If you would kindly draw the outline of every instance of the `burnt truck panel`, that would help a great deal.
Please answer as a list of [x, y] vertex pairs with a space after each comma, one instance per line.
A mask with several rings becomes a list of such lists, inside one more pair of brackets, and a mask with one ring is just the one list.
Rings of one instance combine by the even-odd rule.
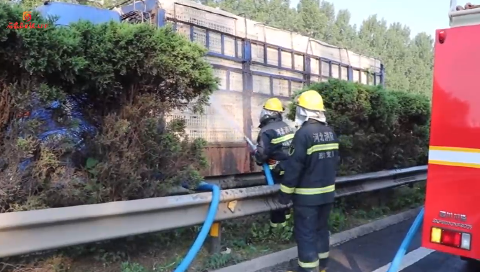
[[[373, 85], [384, 84], [384, 71], [382, 63], [376, 59], [360, 55], [346, 49], [333, 46], [290, 31], [278, 29], [220, 10], [189, 1], [169, 0], [147, 0], [116, 8], [123, 18], [132, 14], [144, 14], [137, 18], [150, 18], [143, 21], [156, 24], [160, 27], [169, 24], [191, 40], [204, 46], [209, 50], [206, 58], [213, 66], [215, 74], [220, 80], [219, 90], [211, 96], [211, 105], [205, 110], [205, 114], [201, 115], [186, 110], [174, 112], [169, 116], [169, 120], [180, 118], [187, 122], [187, 133], [191, 139], [199, 137], [206, 139], [209, 143], [206, 153], [210, 163], [209, 168], [203, 173], [207, 176], [229, 175], [262, 171], [249, 158], [247, 146], [244, 139], [245, 136], [255, 141], [258, 133], [258, 119], [263, 103], [272, 96], [278, 97], [287, 104], [295, 91], [313, 82], [325, 81], [329, 78], [338, 78]], [[154, 20], [143, 13], [155, 14]]]
[[211, 144], [206, 148], [205, 153], [209, 162], [209, 166], [202, 174], [206, 176], [210, 176], [231, 175], [251, 172], [255, 169], [252, 169], [251, 164], [252, 163], [246, 144], [236, 143], [226, 143], [224, 144]]

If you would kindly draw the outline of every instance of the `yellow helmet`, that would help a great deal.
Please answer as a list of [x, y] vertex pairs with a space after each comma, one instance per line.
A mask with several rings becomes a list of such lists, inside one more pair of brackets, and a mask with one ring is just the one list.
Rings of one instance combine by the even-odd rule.
[[298, 104], [299, 106], [309, 110], [318, 111], [325, 111], [323, 100], [322, 96], [316, 91], [312, 90], [310, 90], [303, 92], [298, 98]]
[[279, 112], [283, 112], [284, 110], [284, 108], [282, 102], [277, 98], [269, 98], [265, 103], [263, 108], [267, 110]]

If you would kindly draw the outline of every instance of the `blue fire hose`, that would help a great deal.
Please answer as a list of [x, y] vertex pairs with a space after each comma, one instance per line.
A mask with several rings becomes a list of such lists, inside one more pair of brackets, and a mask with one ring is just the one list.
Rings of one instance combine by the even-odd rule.
[[424, 215], [424, 208], [422, 208], [409, 230], [398, 250], [387, 272], [397, 272], [401, 263], [402, 260], [413, 238], [418, 231], [422, 223]]
[[188, 268], [198, 253], [202, 246], [205, 240], [214, 221], [216, 215], [220, 200], [220, 188], [216, 185], [209, 184], [204, 182], [202, 182], [196, 190], [207, 190], [212, 191], [212, 198], [208, 212], [204, 223], [196, 239], [185, 257], [179, 265], [173, 272], [185, 272]]
[[269, 164], [264, 163], [263, 165], [263, 169], [266, 177], [267, 183], [269, 185], [274, 185], [274, 181], [272, 176], [271, 171], [268, 165]]
[[[271, 171], [268, 165], [269, 164], [264, 163], [262, 166], [266, 177], [267, 183], [269, 185], [274, 185], [274, 182], [273, 177], [271, 173]], [[256, 150], [256, 146], [253, 143], [248, 137], [244, 136], [244, 138], [249, 145], [251, 149], [255, 151]]]
[[[173, 272], [185, 272], [188, 268], [198, 253], [202, 246], [214, 221], [216, 215], [220, 200], [220, 189], [218, 186], [202, 182], [196, 190], [208, 190], [212, 191], [212, 198], [205, 222], [204, 223], [198, 236], [185, 257], [179, 265]], [[263, 167], [266, 177], [268, 185], [274, 185], [273, 178], [269, 166], [265, 163]], [[256, 147], [251, 140], [245, 137], [245, 139], [251, 148], [255, 151]]]

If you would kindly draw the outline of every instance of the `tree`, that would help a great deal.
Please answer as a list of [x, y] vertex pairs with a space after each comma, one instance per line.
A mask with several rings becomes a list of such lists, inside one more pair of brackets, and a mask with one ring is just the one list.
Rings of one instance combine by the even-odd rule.
[[342, 47], [349, 48], [354, 48], [358, 42], [358, 38], [356, 34], [356, 26], [350, 25], [350, 21], [351, 15], [348, 10], [339, 10], [337, 15], [335, 19], [335, 23], [332, 26], [332, 38], [329, 43]]
[[300, 24], [293, 30], [317, 39], [321, 39], [325, 37], [329, 24], [328, 15], [323, 12], [320, 8], [320, 0], [300, 0], [297, 9], [298, 15], [300, 19]]
[[419, 33], [411, 40], [410, 28], [401, 24], [393, 22], [389, 26], [385, 19], [380, 19], [377, 15], [373, 15], [363, 21], [360, 26], [350, 25], [350, 12], [346, 10], [339, 10], [336, 15], [332, 2], [316, 0], [300, 0], [296, 9], [286, 8], [291, 5], [289, 0], [246, 0], [242, 1], [224, 0], [210, 0], [200, 2], [213, 6], [218, 6], [232, 13], [246, 15], [250, 19], [266, 23], [268, 25], [303, 34], [340, 47], [345, 47], [355, 52], [380, 59], [386, 67], [386, 85], [388, 89], [397, 90], [405, 90], [413, 92], [430, 94], [432, 83], [433, 49], [432, 51], [433, 39], [425, 33]]

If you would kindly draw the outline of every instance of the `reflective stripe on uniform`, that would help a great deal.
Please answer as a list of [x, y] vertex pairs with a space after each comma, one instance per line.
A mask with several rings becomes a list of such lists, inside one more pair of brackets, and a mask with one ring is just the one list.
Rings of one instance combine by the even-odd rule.
[[287, 222], [280, 223], [276, 223], [270, 222], [270, 226], [273, 228], [280, 227], [285, 227], [287, 224]]
[[[274, 170], [276, 168], [277, 164], [273, 164], [275, 165], [269, 165], [269, 169], [272, 170]], [[280, 171], [279, 174], [280, 175], [284, 175], [284, 171]]]
[[304, 195], [312, 195], [328, 193], [336, 191], [335, 190], [335, 185], [331, 185], [329, 186], [328, 186], [320, 188], [295, 188], [294, 193]]
[[325, 253], [320, 253], [318, 254], [319, 258], [320, 259], [324, 259], [329, 258], [329, 252], [323, 252]]
[[285, 193], [290, 194], [292, 194], [295, 190], [295, 188], [291, 188], [286, 186], [282, 184], [280, 186], [280, 190]]
[[327, 193], [334, 192], [335, 190], [335, 185], [325, 186], [327, 187], [315, 188], [294, 188], [288, 187], [282, 184], [281, 183], [280, 190], [284, 193], [291, 194], [293, 193], [303, 195], [314, 195]]
[[339, 144], [337, 143], [331, 143], [327, 144], [318, 144], [311, 147], [307, 149], [306, 154], [309, 155], [310, 155], [315, 152], [325, 151], [334, 150], [338, 150], [339, 148]]
[[475, 168], [480, 168], [480, 149], [466, 148], [453, 147], [433, 146], [429, 146], [429, 159], [428, 163], [431, 164], [450, 166], [464, 167]]
[[277, 144], [293, 139], [294, 136], [293, 132], [292, 134], [288, 134], [271, 140], [272, 145], [273, 144]]
[[315, 268], [319, 266], [319, 260], [317, 260], [314, 262], [303, 262], [299, 260], [298, 259], [298, 263], [300, 267], [305, 268]]

